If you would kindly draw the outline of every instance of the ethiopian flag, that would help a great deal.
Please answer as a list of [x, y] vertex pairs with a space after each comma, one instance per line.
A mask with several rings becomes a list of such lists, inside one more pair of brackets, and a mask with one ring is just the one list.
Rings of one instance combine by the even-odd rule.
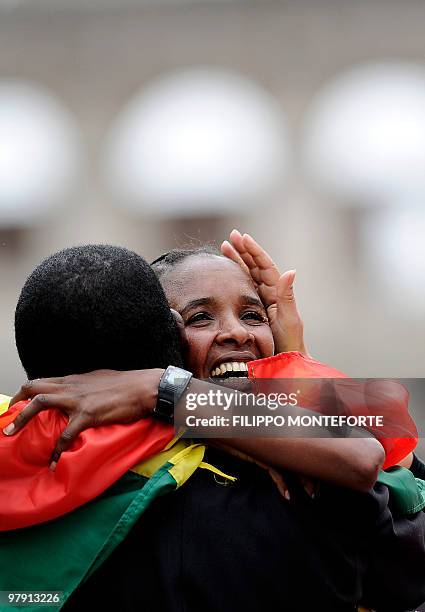
[[[72, 592], [100, 566], [122, 540], [152, 501], [159, 496], [172, 492], [187, 481], [197, 468], [208, 469], [227, 479], [235, 480], [203, 461], [205, 446], [176, 439], [172, 427], [151, 419], [143, 419], [131, 425], [115, 425], [89, 429], [81, 433], [70, 449], [63, 454], [54, 472], [49, 470], [49, 460], [57, 439], [67, 423], [67, 417], [58, 410], [42, 411], [14, 436], [5, 436], [2, 431], [28, 402], [21, 402], [8, 409], [9, 398], [0, 395], [0, 591], [62, 591], [61, 600], [51, 608], [58, 611]], [[248, 363], [249, 376], [257, 381], [262, 378], [343, 378], [345, 374], [298, 353], [285, 353]], [[400, 454], [403, 458], [416, 444], [416, 439], [395, 438], [387, 442], [387, 464]], [[26, 608], [35, 612], [41, 607], [37, 604]], [[10, 610], [10, 605], [0, 604], [0, 610]], [[404, 400], [404, 413], [407, 414], [407, 396]], [[407, 416], [408, 424], [414, 423]]]
[[[60, 593], [59, 601], [53, 606], [53, 610], [59, 610], [74, 590], [96, 570], [126, 536], [131, 528], [151, 502], [158, 496], [174, 490], [178, 485], [173, 476], [173, 464], [168, 462], [150, 479], [133, 472], [128, 472], [96, 499], [54, 520], [30, 527], [0, 533], [0, 590], [11, 592], [35, 591], [51, 591]], [[0, 610], [10, 610], [10, 607], [0, 604]], [[30, 610], [40, 610], [40, 605], [34, 605]]]
[[[67, 423], [67, 417], [58, 410], [41, 411], [23, 429], [13, 436], [5, 436], [1, 430], [13, 420], [26, 403], [21, 402], [8, 409], [9, 398], [0, 395], [0, 532], [36, 525], [54, 519], [80, 507], [99, 496], [136, 465], [168, 449], [173, 442], [174, 432], [173, 427], [149, 418], [127, 425], [114, 425], [88, 429], [81, 433], [70, 449], [62, 455], [55, 472], [51, 472], [48, 466], [50, 457], [57, 439]], [[257, 382], [275, 379], [316, 379], [320, 378], [347, 379], [346, 375], [331, 367], [296, 352], [288, 352], [247, 363], [249, 377]], [[405, 432], [405, 436], [374, 433], [386, 450], [385, 469], [396, 464], [416, 447], [418, 436], [416, 426], [407, 409], [408, 394], [401, 384], [395, 389], [399, 394], [393, 406], [385, 405], [385, 410], [392, 413], [392, 422]], [[360, 401], [356, 407], [356, 414], [367, 414], [369, 408]]]
[[[55, 472], [49, 471], [48, 462], [55, 441], [66, 423], [66, 417], [57, 410], [41, 412], [13, 437], [0, 436], [0, 591], [16, 592], [41, 591], [60, 592], [59, 598], [48, 608], [59, 611], [73, 591], [104, 562], [155, 498], [173, 491], [185, 483], [197, 468], [207, 469], [229, 480], [236, 480], [203, 461], [205, 446], [176, 438], [172, 427], [147, 418], [131, 425], [119, 425], [86, 430], [59, 461]], [[0, 428], [5, 427], [28, 402], [22, 402], [7, 410], [9, 398], [0, 395]], [[0, 611], [7, 611], [15, 606], [0, 601]], [[26, 609], [35, 612], [40, 610], [40, 604], [26, 605]]]
[[[63, 453], [54, 473], [49, 468], [49, 460], [57, 439], [67, 423], [67, 416], [58, 410], [47, 410], [38, 414], [20, 431], [11, 437], [0, 433], [0, 531], [21, 528], [51, 520], [79, 507], [98, 496], [112, 485], [132, 467], [165, 449], [174, 437], [173, 427], [151, 419], [143, 419], [131, 425], [114, 425], [88, 429], [82, 433], [67, 452]], [[19, 402], [0, 416], [0, 430], [11, 422], [28, 402]], [[3, 409], [8, 405], [4, 400]]]

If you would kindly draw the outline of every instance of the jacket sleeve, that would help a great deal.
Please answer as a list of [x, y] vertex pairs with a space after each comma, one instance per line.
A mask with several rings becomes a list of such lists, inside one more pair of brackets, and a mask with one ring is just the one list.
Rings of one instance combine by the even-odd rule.
[[376, 522], [369, 541], [367, 557], [368, 561], [365, 573], [364, 582], [363, 603], [369, 607], [380, 612], [401, 612], [415, 608], [425, 602], [425, 512], [420, 512], [409, 516], [399, 517], [392, 513], [389, 504], [389, 492], [385, 485], [377, 484], [371, 493], [376, 509]]

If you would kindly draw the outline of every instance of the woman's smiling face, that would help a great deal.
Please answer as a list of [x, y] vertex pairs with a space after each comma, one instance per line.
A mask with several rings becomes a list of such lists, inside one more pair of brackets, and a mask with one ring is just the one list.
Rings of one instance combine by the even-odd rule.
[[161, 279], [170, 307], [179, 312], [183, 319], [187, 341], [186, 366], [198, 379], [211, 377], [224, 378], [231, 375], [240, 376], [246, 371], [246, 362], [273, 355], [274, 349], [273, 337], [267, 319], [265, 309], [259, 298], [251, 279], [245, 274], [237, 264], [223, 257], [207, 254], [192, 255], [176, 265], [162, 275]]

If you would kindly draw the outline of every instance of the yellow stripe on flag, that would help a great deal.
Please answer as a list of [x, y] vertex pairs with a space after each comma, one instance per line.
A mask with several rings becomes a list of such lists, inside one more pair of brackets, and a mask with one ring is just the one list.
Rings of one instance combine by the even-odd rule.
[[168, 462], [172, 464], [168, 471], [177, 483], [177, 488], [181, 486], [187, 481], [197, 468], [206, 469], [232, 482], [238, 479], [234, 477], [226, 474], [217, 468], [203, 461], [206, 446], [202, 444], [194, 444], [187, 440], [179, 440], [170, 448], [161, 452], [156, 455], [132, 468], [132, 471], [146, 477], [150, 477], [163, 465]]
[[0, 415], [4, 413], [8, 410], [11, 397], [9, 396], [4, 395], [0, 394]]

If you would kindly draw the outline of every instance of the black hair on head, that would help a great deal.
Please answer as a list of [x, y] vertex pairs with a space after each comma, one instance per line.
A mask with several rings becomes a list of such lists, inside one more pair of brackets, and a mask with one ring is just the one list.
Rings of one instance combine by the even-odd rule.
[[29, 276], [21, 292], [15, 312], [15, 334], [18, 353], [29, 378], [60, 376], [87, 372], [99, 369], [127, 370], [182, 365], [178, 331], [163, 290], [151, 267], [141, 256], [124, 248], [106, 245], [87, 245], [66, 249], [54, 254], [43, 261]]
[[217, 256], [224, 257], [219, 249], [215, 246], [211, 244], [205, 244], [199, 247], [191, 248], [173, 249], [162, 255], [153, 261], [151, 264], [159, 279], [160, 278], [178, 264], [179, 264], [189, 257], [202, 255], [209, 256]]

